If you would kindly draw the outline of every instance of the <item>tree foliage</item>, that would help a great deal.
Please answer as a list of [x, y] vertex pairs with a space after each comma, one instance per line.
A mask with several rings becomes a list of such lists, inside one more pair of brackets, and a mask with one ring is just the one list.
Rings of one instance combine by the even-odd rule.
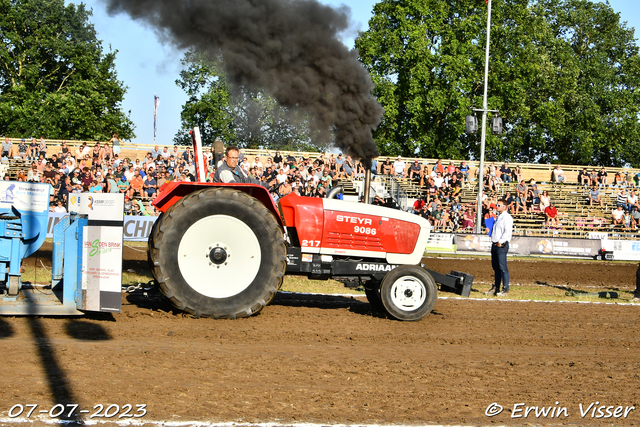
[[306, 150], [319, 148], [312, 145], [306, 118], [299, 115], [293, 110], [278, 105], [273, 98], [261, 91], [246, 87], [232, 86], [228, 84], [220, 59], [210, 59], [204, 55], [191, 50], [187, 52], [182, 60], [184, 69], [176, 83], [189, 96], [181, 112], [182, 128], [175, 136], [174, 142], [180, 144], [190, 143], [191, 139], [188, 133], [193, 127], [198, 126], [205, 145], [209, 145], [218, 137], [227, 144], [250, 148], [257, 148], [261, 146], [272, 149]]
[[85, 4], [64, 6], [64, 0], [0, 0], [0, 33], [2, 41], [0, 48], [0, 133], [15, 137], [43, 135], [55, 139], [81, 139], [108, 140], [113, 132], [117, 132], [122, 138], [127, 139], [134, 137], [132, 121], [121, 109], [121, 102], [126, 91], [122, 82], [118, 81], [114, 67], [116, 50], [103, 54], [101, 44], [89, 19], [91, 11], [85, 9]]
[[[580, 0], [493, 0], [489, 89], [489, 109], [500, 111], [505, 123], [505, 132], [500, 136], [487, 135], [486, 153], [488, 159], [534, 162], [558, 162], [571, 164], [640, 165], [640, 125], [639, 121], [640, 91], [640, 62], [633, 32], [607, 4]], [[356, 41], [361, 60], [370, 72], [376, 86], [375, 93], [385, 110], [385, 116], [374, 136], [382, 153], [451, 158], [479, 158], [479, 135], [465, 135], [464, 117], [474, 108], [481, 108], [484, 82], [484, 52], [486, 40], [487, 5], [481, 0], [384, 0], [375, 5], [369, 28]]]

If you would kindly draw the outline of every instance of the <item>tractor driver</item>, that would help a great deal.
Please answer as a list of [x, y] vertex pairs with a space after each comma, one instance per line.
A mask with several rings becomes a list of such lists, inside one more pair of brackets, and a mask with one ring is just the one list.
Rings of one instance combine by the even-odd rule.
[[239, 155], [240, 149], [234, 146], [229, 146], [226, 150], [226, 155], [223, 162], [221, 164], [217, 169], [213, 177], [213, 182], [220, 183], [250, 183], [260, 185], [268, 189], [270, 185], [260, 181], [246, 174], [240, 166], [238, 166]]

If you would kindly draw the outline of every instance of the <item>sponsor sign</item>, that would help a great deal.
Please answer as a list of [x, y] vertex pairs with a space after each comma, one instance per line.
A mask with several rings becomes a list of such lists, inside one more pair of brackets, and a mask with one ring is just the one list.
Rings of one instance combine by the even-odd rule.
[[49, 207], [50, 184], [32, 183], [26, 182], [0, 181], [0, 208], [10, 209], [12, 206], [21, 211], [38, 212], [47, 212]]
[[79, 194], [70, 194], [69, 201], [68, 211], [72, 213], [87, 214], [90, 221], [122, 221], [124, 209], [124, 195], [120, 194], [100, 193], [83, 193]]
[[603, 245], [600, 240], [581, 239], [559, 238], [529, 237], [528, 240], [530, 253], [535, 254], [583, 257], [592, 258], [596, 256]]
[[427, 252], [454, 252], [454, 239], [455, 235], [451, 234], [441, 233], [431, 233], [427, 242], [426, 249]]
[[120, 296], [121, 288], [122, 263], [123, 251], [122, 231], [121, 227], [86, 226], [83, 232], [83, 258], [82, 272], [83, 310], [120, 312], [120, 300], [115, 304], [109, 296], [110, 292]]
[[[529, 255], [545, 255], [568, 256], [592, 258], [597, 255], [602, 245], [600, 240], [562, 238], [538, 237], [514, 237], [509, 245], [509, 253], [511, 254], [524, 256]], [[466, 251], [490, 253], [491, 249], [491, 241], [489, 235], [468, 234], [470, 235], [456, 235], [456, 245], [457, 251]]]
[[589, 232], [588, 237], [589, 239], [598, 240], [608, 240], [609, 235], [608, 234], [607, 232]]
[[619, 260], [640, 261], [640, 241], [622, 240], [602, 240], [602, 249], [613, 252], [613, 260]]
[[82, 310], [99, 311], [121, 312], [121, 294], [122, 274], [124, 199], [124, 194], [96, 193], [84, 193], [80, 194], [70, 194], [68, 211], [72, 213], [87, 214], [89, 225], [83, 228], [82, 271]]
[[[157, 217], [153, 216], [124, 216], [123, 233], [123, 237], [125, 241], [147, 241], [148, 237]], [[59, 222], [61, 218], [68, 214], [56, 213], [50, 213], [49, 216], [47, 230], [47, 238], [53, 238], [53, 227]]]
[[[490, 253], [492, 244], [490, 236], [483, 234], [456, 234], [455, 237], [456, 251], [466, 251]], [[507, 253], [521, 255], [529, 255], [528, 248], [521, 239], [527, 239], [525, 238], [514, 237], [509, 244], [509, 249]]]
[[398, 265], [383, 264], [369, 263], [359, 263], [356, 267], [355, 271], [362, 271], [387, 272], [395, 269]]

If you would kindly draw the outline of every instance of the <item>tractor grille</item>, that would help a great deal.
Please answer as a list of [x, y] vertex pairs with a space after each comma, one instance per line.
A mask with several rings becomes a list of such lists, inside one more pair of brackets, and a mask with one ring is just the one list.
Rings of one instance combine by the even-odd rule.
[[328, 247], [334, 248], [335, 247], [345, 249], [352, 249], [374, 251], [383, 251], [383, 246], [380, 238], [375, 236], [371, 236], [349, 233], [345, 233], [329, 232], [327, 236], [326, 245]]

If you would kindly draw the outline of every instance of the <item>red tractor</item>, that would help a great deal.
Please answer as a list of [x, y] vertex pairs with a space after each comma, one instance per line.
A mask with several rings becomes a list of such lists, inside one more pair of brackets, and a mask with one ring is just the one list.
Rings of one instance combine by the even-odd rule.
[[[272, 300], [280, 288], [285, 274], [303, 275], [313, 279], [335, 279], [351, 287], [363, 286], [369, 302], [398, 320], [419, 320], [431, 311], [437, 299], [437, 287], [431, 273], [420, 264], [429, 235], [430, 224], [419, 216], [389, 208], [339, 200], [302, 197], [292, 194], [283, 197], [276, 204], [267, 189], [253, 184], [217, 184], [202, 182], [170, 182], [163, 188], [161, 194], [153, 203], [162, 213], [154, 225], [149, 238], [149, 263], [162, 292], [179, 309], [199, 317], [228, 318], [246, 317], [257, 313]], [[200, 158], [201, 148], [196, 128], [193, 133], [196, 159]], [[197, 162], [199, 181], [205, 175], [201, 162]], [[470, 279], [457, 277], [454, 281], [464, 280], [470, 289]]]

